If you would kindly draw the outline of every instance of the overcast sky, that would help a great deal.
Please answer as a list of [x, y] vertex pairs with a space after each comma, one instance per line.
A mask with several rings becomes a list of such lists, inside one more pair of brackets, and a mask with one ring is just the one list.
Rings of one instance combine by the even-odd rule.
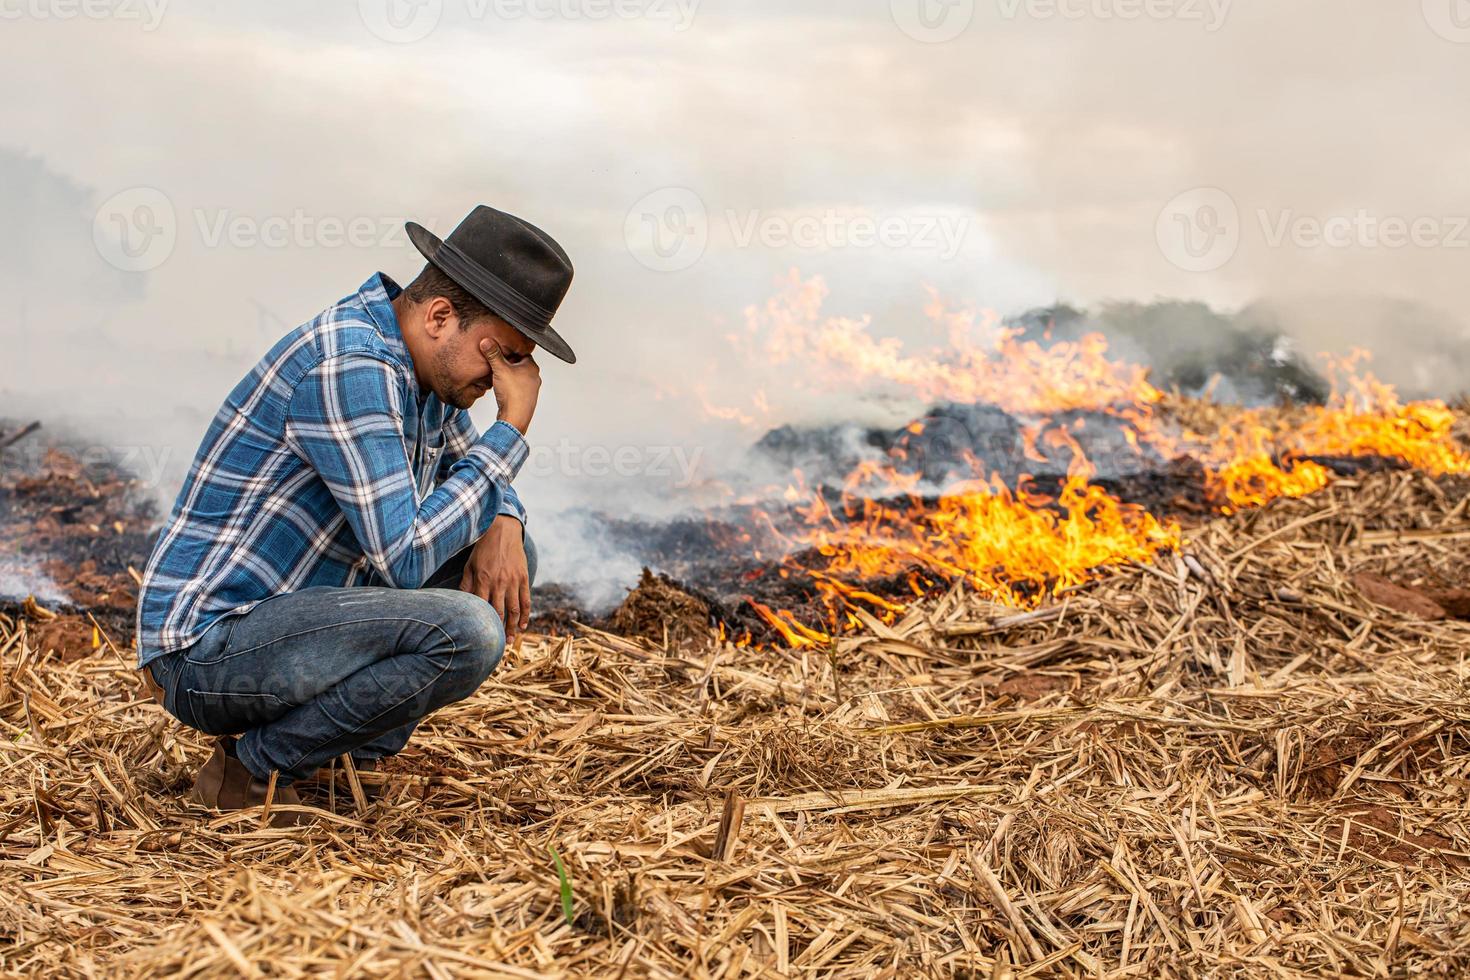
[[[716, 405], [747, 405], [751, 391], [777, 389], [795, 368], [732, 361], [725, 337], [791, 267], [826, 278], [831, 313], [872, 315], [874, 333], [923, 340], [926, 284], [955, 304], [1013, 312], [1041, 303], [1184, 297], [1231, 309], [1256, 300], [1277, 304], [1309, 350], [1373, 345], [1390, 375], [1420, 389], [1453, 389], [1460, 379], [1470, 320], [1470, 126], [1470, 3], [1458, 0], [930, 0], [390, 0], [228, 3], [155, 0], [0, 0], [6, 98], [0, 104], [0, 207], [6, 220], [0, 277], [12, 302], [1, 324], [0, 414], [72, 421], [111, 446], [145, 446], [168, 461], [167, 498], [220, 398], [272, 341], [381, 269], [406, 282], [422, 264], [400, 230], [410, 217], [444, 234], [477, 202], [514, 212], [552, 232], [573, 256], [578, 277], [556, 322], [581, 356], [575, 368], [543, 357], [545, 387], [532, 441], [545, 446], [681, 446], [715, 468], [752, 434], [704, 415], [695, 388]], [[528, 505], [560, 506], [591, 486], [551, 467], [522, 477]]]

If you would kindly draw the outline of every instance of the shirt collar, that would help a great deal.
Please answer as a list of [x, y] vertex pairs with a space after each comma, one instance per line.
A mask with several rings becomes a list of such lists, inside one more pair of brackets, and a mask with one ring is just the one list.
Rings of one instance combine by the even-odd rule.
[[412, 359], [405, 342], [391, 302], [404, 290], [386, 273], [378, 272], [369, 278], [358, 290], [359, 298], [391, 353], [405, 366], [408, 383], [416, 401], [422, 404], [431, 393], [420, 390]]
[[358, 290], [358, 297], [391, 351], [411, 368], [412, 362], [391, 302], [403, 291], [396, 282], [385, 273], [379, 272], [369, 278]]

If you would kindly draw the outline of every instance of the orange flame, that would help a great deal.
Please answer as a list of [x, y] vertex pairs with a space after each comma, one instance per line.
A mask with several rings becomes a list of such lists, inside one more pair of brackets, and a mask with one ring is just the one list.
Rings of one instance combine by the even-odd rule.
[[1146, 381], [1146, 368], [1106, 359], [1106, 338], [1094, 333], [1075, 341], [1046, 345], [1020, 338], [1021, 330], [1001, 327], [995, 312], [947, 311], [933, 290], [925, 314], [946, 327], [950, 345], [907, 354], [897, 337], [876, 338], [869, 333], [870, 318], [822, 317], [821, 307], [829, 292], [820, 276], [803, 281], [794, 269], [784, 281], [784, 289], [762, 306], [746, 309], [746, 336], [734, 338], [747, 354], [770, 363], [802, 362], [804, 375], [797, 382], [848, 391], [855, 382], [871, 387], [880, 381], [926, 402], [937, 400], [993, 404], [1014, 413], [1047, 413], [1074, 408], [1095, 408], [1125, 402], [1150, 404], [1163, 396]]
[[[1384, 456], [1435, 474], [1470, 472], [1470, 456], [1451, 434], [1456, 415], [1440, 401], [1400, 403], [1392, 388], [1363, 371], [1364, 351], [1328, 366], [1334, 392], [1327, 404], [1289, 410], [1239, 409], [1223, 412], [1211, 433], [1184, 432], [1160, 410], [1165, 396], [1147, 381], [1147, 368], [1112, 359], [1101, 334], [1043, 344], [1001, 326], [995, 315], [947, 311], [932, 292], [926, 313], [944, 326], [950, 346], [909, 355], [897, 339], [869, 335], [870, 320], [822, 316], [827, 289], [819, 277], [803, 281], [793, 270], [783, 291], [763, 306], [747, 310], [747, 333], [739, 340], [768, 362], [803, 361], [795, 384], [894, 388], [920, 402], [938, 400], [993, 404], [1020, 418], [1025, 457], [1042, 462], [1059, 450], [1072, 454], [1067, 479], [1055, 499], [1032, 492], [1025, 478], [1014, 488], [980, 472], [935, 499], [917, 493], [919, 476], [870, 462], [859, 465], [847, 479], [838, 513], [798, 473], [786, 492], [804, 526], [784, 537], [792, 553], [815, 549], [823, 564], [807, 568], [788, 556], [782, 574], [805, 574], [829, 607], [825, 631], [802, 624], [794, 613], [752, 602], [753, 609], [794, 648], [819, 646], [861, 621], [852, 611], [863, 607], [890, 621], [906, 607], [861, 584], [897, 579], [882, 591], [923, 594], [937, 583], [961, 581], [992, 601], [1027, 609], [1127, 562], [1147, 562], [1184, 544], [1180, 527], [1091, 483], [1094, 472], [1074, 434], [1054, 416], [1077, 410], [1101, 411], [1116, 421], [1128, 446], [1166, 458], [1193, 457], [1204, 469], [1208, 496], [1222, 513], [1316, 492], [1331, 481], [1331, 470], [1310, 457]], [[907, 430], [917, 436], [924, 424], [914, 421]]]

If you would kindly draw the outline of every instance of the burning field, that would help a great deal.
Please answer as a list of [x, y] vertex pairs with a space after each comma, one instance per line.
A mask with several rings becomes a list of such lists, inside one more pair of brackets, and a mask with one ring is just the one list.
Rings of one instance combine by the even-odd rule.
[[[873, 619], [892, 623], [914, 600], [935, 599], [959, 581], [979, 598], [1017, 609], [1037, 608], [1123, 565], [1188, 554], [1188, 531], [1208, 519], [1319, 491], [1332, 480], [1385, 470], [1416, 469], [1435, 477], [1470, 474], [1470, 450], [1453, 434], [1458, 418], [1443, 402], [1404, 402], [1368, 371], [1366, 351], [1323, 363], [1319, 375], [1269, 335], [1239, 332], [1232, 345], [1211, 341], [1201, 349], [1228, 365], [1230, 388], [1255, 391], [1258, 408], [1216, 403], [1211, 395], [1224, 376], [1216, 373], [1195, 397], [1154, 386], [1148, 370], [1115, 354], [1102, 334], [1072, 323], [1073, 311], [1045, 311], [1006, 325], [989, 316], [948, 310], [936, 297], [927, 312], [946, 332], [943, 345], [909, 355], [893, 340], [874, 339], [867, 322], [822, 315], [823, 283], [794, 276], [764, 308], [748, 310], [746, 331], [734, 341], [767, 362], [796, 362], [811, 384], [895, 395], [928, 409], [897, 427], [837, 425], [771, 428], [754, 443], [747, 469], [778, 475], [779, 483], [724, 487], [728, 500], [680, 520], [657, 522], [598, 514], [615, 547], [664, 572], [704, 599], [713, 624], [738, 644], [774, 642], [797, 648], [818, 646]], [[757, 425], [742, 408], [706, 408]], [[751, 409], [766, 407], [765, 391], [755, 391]]]
[[809, 382], [898, 391], [922, 405], [905, 423], [770, 426], [767, 394], [709, 409], [752, 426], [752, 479], [716, 488], [723, 499], [675, 521], [603, 516], [608, 538], [651, 567], [621, 607], [596, 618], [567, 591], [542, 589], [540, 625], [474, 697], [434, 716], [385, 772], [340, 774], [311, 798], [330, 813], [304, 831], [265, 828], [261, 813], [208, 814], [181, 799], [206, 746], [138, 693], [125, 616], [152, 515], [129, 495], [126, 474], [82, 466], [58, 449], [0, 477], [0, 543], [13, 581], [48, 582], [49, 594], [13, 595], [0, 616], [0, 964], [10, 971], [94, 975], [362, 972], [369, 975], [868, 976], [1460, 975], [1470, 964], [1470, 754], [1467, 682], [1470, 419], [1443, 403], [1402, 401], [1355, 357], [1313, 373], [1269, 341], [1241, 346], [1235, 391], [1260, 383], [1251, 408], [1227, 403], [1210, 377], [1167, 383], [1062, 316], [1006, 325], [933, 307], [947, 344], [921, 356], [868, 336], [866, 323], [821, 316], [821, 285], [794, 279], [788, 292], [751, 313], [737, 342], [801, 362]]

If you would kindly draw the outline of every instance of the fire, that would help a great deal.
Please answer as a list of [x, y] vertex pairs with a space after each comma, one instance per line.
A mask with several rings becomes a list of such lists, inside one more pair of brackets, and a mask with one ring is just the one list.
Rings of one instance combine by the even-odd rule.
[[790, 647], [799, 649], [829, 643], [832, 637], [828, 634], [805, 626], [796, 620], [794, 614], [786, 610], [774, 611], [764, 604], [750, 599], [752, 608], [783, 637]]
[[[808, 540], [829, 561], [817, 583], [835, 586], [837, 579], [871, 580], [917, 570], [948, 580], [963, 579], [987, 599], [1022, 608], [1038, 605], [1045, 598], [1086, 581], [1096, 569], [1128, 561], [1151, 561], [1158, 552], [1178, 549], [1181, 535], [1176, 524], [1159, 520], [1139, 506], [1125, 503], [1087, 481], [1085, 472], [1078, 469], [1055, 499], [993, 481], [963, 488], [931, 502], [915, 495], [902, 508], [866, 500], [854, 504], [850, 523], [814, 528]], [[861, 600], [890, 612], [901, 611], [895, 604], [851, 587], [831, 588], [847, 602]]]
[[1383, 456], [1437, 475], [1470, 472], [1470, 457], [1451, 435], [1456, 415], [1441, 401], [1425, 401], [1401, 404], [1391, 386], [1384, 384], [1360, 367], [1370, 357], [1366, 351], [1356, 350], [1345, 361], [1329, 363], [1329, 372], [1334, 384], [1334, 396], [1327, 406], [1313, 406], [1300, 433], [1282, 432], [1280, 437], [1305, 452], [1347, 456]]
[[1093, 333], [1076, 341], [1047, 344], [1021, 339], [1022, 331], [1001, 326], [995, 312], [948, 311], [932, 289], [925, 315], [945, 328], [949, 345], [907, 354], [899, 339], [872, 337], [869, 318], [823, 317], [820, 309], [829, 292], [819, 276], [803, 282], [793, 269], [780, 292], [763, 306], [746, 310], [746, 334], [732, 338], [748, 357], [776, 364], [798, 362], [809, 384], [848, 390], [856, 383], [870, 389], [886, 386], [927, 402], [942, 400], [966, 403], [989, 403], [1018, 414], [1045, 414], [1075, 408], [1086, 409], [1118, 404], [1153, 404], [1163, 395], [1148, 383], [1146, 368], [1108, 359], [1106, 339]]
[[1205, 465], [1212, 492], [1223, 513], [1265, 504], [1278, 497], [1301, 496], [1323, 488], [1331, 479], [1330, 471], [1312, 458], [1381, 457], [1437, 475], [1470, 472], [1470, 457], [1452, 436], [1455, 414], [1440, 401], [1401, 403], [1392, 389], [1363, 368], [1370, 355], [1357, 349], [1341, 361], [1323, 358], [1334, 389], [1326, 404], [1307, 406], [1289, 412], [1239, 408], [1212, 433], [1174, 440], [1156, 439], [1175, 455], [1191, 454]]
[[[1470, 457], [1451, 434], [1456, 415], [1440, 401], [1401, 403], [1392, 389], [1364, 371], [1365, 352], [1328, 365], [1334, 393], [1326, 404], [1274, 410], [1211, 407], [1198, 432], [1183, 426], [1169, 397], [1149, 383], [1147, 368], [1112, 357], [1105, 337], [1092, 333], [1074, 341], [1028, 340], [990, 314], [947, 311], [933, 292], [926, 313], [944, 329], [949, 346], [909, 353], [898, 339], [873, 337], [868, 318], [823, 317], [820, 307], [828, 292], [820, 279], [802, 280], [793, 272], [783, 291], [764, 306], [747, 311], [747, 331], [738, 341], [751, 353], [771, 363], [801, 362], [793, 385], [906, 394], [917, 404], [939, 401], [995, 405], [1020, 421], [1023, 455], [1033, 463], [1068, 458], [1067, 476], [1055, 496], [1038, 493], [1027, 476], [1010, 486], [975, 460], [973, 477], [936, 491], [922, 487], [919, 474], [901, 471], [902, 451], [894, 450], [888, 463], [862, 463], [849, 475], [837, 501], [797, 473], [783, 495], [800, 522], [794, 529], [764, 514], [763, 521], [788, 547], [781, 575], [805, 575], [827, 604], [827, 622], [820, 628], [803, 623], [795, 613], [752, 601], [752, 607], [792, 647], [821, 646], [868, 615], [890, 620], [906, 608], [890, 597], [908, 591], [923, 596], [937, 584], [962, 582], [992, 601], [1018, 608], [1032, 608], [1125, 562], [1145, 563], [1185, 547], [1184, 533], [1175, 521], [1120, 498], [1095, 482], [1096, 471], [1077, 439], [1088, 411], [1117, 426], [1127, 448], [1165, 460], [1187, 457], [1202, 467], [1207, 497], [1221, 514], [1316, 492], [1333, 479], [1325, 459], [1376, 455], [1437, 474], [1470, 472]], [[914, 437], [925, 431], [922, 420], [906, 428]]]

